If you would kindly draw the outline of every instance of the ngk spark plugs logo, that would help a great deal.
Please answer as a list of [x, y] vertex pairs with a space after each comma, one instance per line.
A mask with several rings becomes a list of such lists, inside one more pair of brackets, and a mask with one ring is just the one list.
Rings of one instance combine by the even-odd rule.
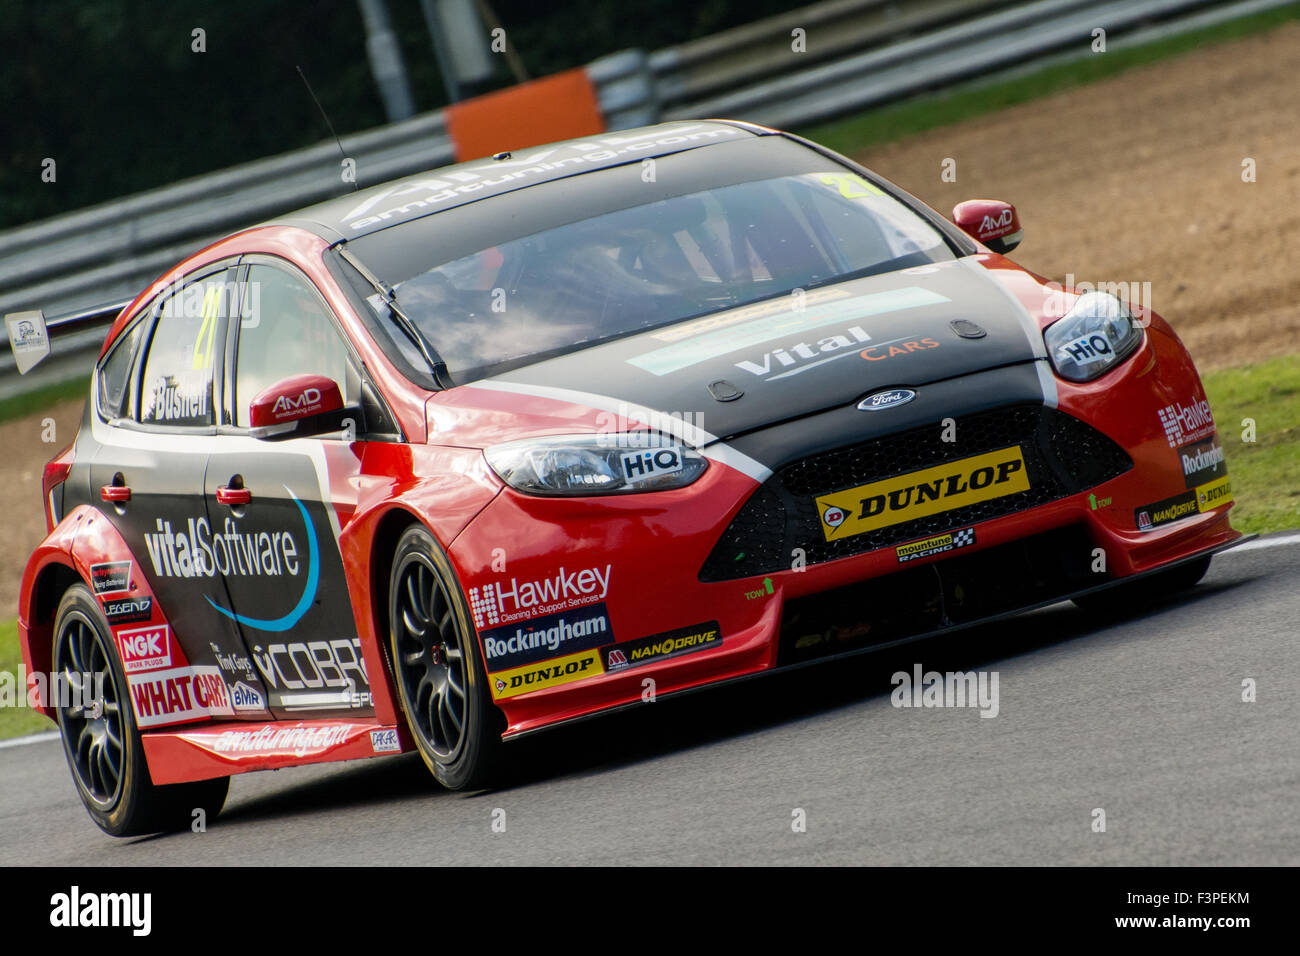
[[1177, 402], [1159, 410], [1158, 414], [1170, 448], [1202, 440], [1214, 432], [1215, 425], [1209, 404], [1204, 400], [1187, 405]]
[[148, 671], [170, 668], [172, 663], [168, 625], [163, 625], [119, 631], [117, 635], [124, 670], [128, 675]]
[[524, 581], [515, 578], [470, 588], [469, 597], [475, 624], [479, 629], [573, 608], [581, 607], [604, 600], [608, 593], [612, 565], [608, 564], [603, 568], [598, 567], [570, 570], [562, 566], [554, 576]]
[[227, 687], [218, 669], [214, 667], [183, 667], [152, 672], [127, 678], [138, 727], [142, 728], [173, 724], [207, 717], [213, 714], [233, 714]]

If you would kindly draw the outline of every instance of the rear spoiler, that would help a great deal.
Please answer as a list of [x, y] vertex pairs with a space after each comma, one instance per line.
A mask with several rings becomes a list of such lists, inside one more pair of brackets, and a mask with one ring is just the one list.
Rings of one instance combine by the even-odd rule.
[[[4, 318], [8, 340], [18, 372], [24, 375], [52, 353], [52, 339], [60, 339], [75, 333], [92, 331], [101, 326], [108, 326], [129, 305], [131, 299], [64, 314], [47, 319], [42, 310], [23, 311], [6, 314]], [[77, 347], [85, 347], [80, 342]]]

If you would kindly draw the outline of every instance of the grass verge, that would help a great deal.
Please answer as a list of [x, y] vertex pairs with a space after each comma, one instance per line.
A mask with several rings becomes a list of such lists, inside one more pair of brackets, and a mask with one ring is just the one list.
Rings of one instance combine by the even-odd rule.
[[1234, 527], [1246, 533], [1264, 533], [1300, 527], [1300, 356], [1284, 356], [1245, 366], [1226, 369], [1201, 376], [1225, 450], [1235, 505], [1231, 514]]
[[1193, 51], [1199, 48], [1260, 33], [1300, 18], [1300, 2], [1280, 8], [1133, 47], [1117, 49], [1070, 62], [1054, 64], [1032, 72], [946, 92], [923, 95], [894, 105], [876, 108], [854, 116], [799, 130], [801, 135], [847, 155], [857, 154], [866, 148], [989, 113], [1047, 95], [1114, 76], [1125, 71]]
[[[55, 729], [55, 725], [46, 717], [26, 706], [26, 689], [25, 680], [19, 681], [18, 676], [22, 661], [19, 646], [16, 620], [0, 621], [0, 704], [0, 739], [16, 737]], [[15, 706], [21, 700], [24, 706]]]
[[31, 392], [0, 400], [0, 423], [45, 411], [52, 405], [65, 400], [85, 396], [89, 388], [89, 376], [62, 383], [46, 386]]

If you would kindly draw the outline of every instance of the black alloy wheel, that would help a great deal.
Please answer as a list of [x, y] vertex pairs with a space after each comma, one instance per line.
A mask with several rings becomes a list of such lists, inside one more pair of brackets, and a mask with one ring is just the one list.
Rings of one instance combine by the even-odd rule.
[[468, 606], [446, 555], [424, 526], [414, 525], [404, 533], [396, 548], [389, 590], [390, 653], [400, 702], [419, 751], [434, 776], [449, 789], [481, 788], [487, 784], [501, 738], [502, 713], [490, 702], [475, 633], [471, 626]]

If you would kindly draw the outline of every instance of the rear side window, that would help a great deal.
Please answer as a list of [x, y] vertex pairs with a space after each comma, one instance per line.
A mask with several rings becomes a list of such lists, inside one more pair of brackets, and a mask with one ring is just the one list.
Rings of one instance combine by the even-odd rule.
[[229, 312], [231, 286], [224, 281], [227, 274], [224, 270], [214, 276], [189, 284], [160, 303], [157, 323], [147, 351], [141, 383], [140, 421], [147, 424], [184, 425], [209, 425], [213, 423], [213, 362], [223, 340], [225, 320]]
[[98, 395], [99, 409], [102, 416], [109, 419], [125, 417], [130, 411], [124, 407], [131, 370], [143, 324], [138, 322], [130, 330], [121, 336], [100, 368], [98, 380], [99, 391]]

